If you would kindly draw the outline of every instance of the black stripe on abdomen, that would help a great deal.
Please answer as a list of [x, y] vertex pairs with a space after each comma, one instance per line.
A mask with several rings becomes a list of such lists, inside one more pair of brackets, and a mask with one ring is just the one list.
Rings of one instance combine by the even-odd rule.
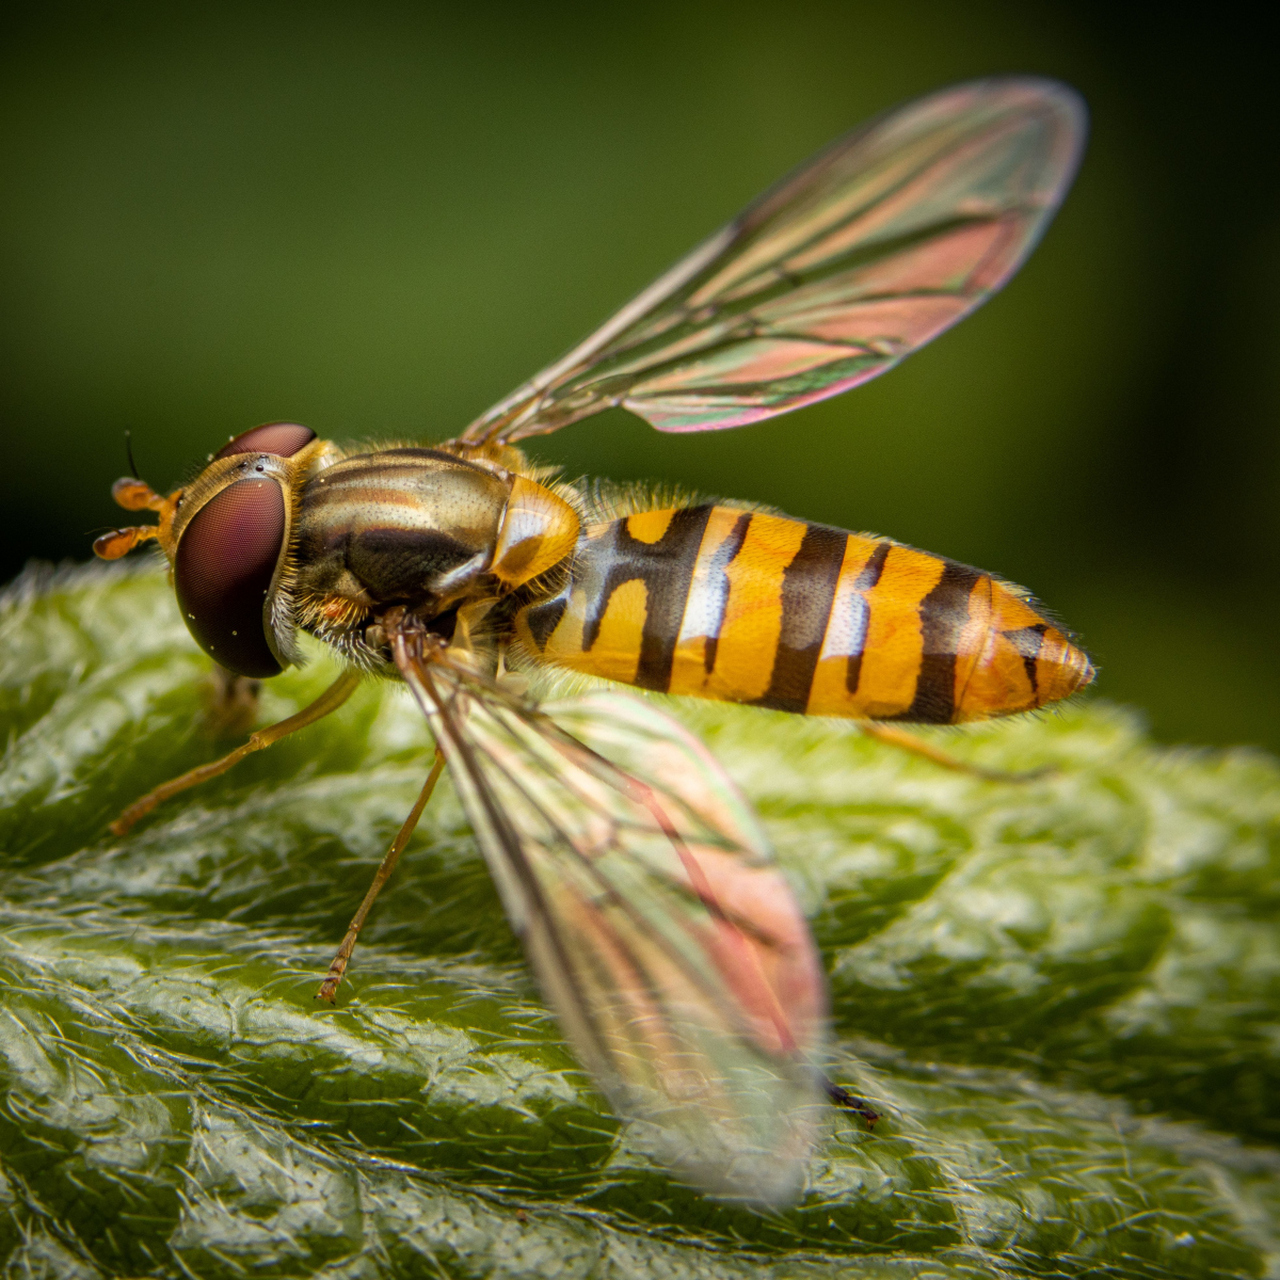
[[924, 723], [952, 723], [955, 711], [955, 676], [957, 651], [961, 636], [970, 616], [970, 597], [974, 586], [983, 577], [981, 571], [946, 559], [940, 579], [919, 605], [923, 637], [923, 649], [915, 694], [909, 708], [890, 719]]
[[708, 504], [676, 510], [662, 537], [650, 544], [629, 535], [626, 517], [613, 523], [610, 545], [603, 550], [606, 569], [602, 590], [592, 603], [584, 624], [582, 651], [591, 651], [613, 593], [628, 581], [642, 580], [646, 588], [645, 616], [634, 685], [665, 693], [669, 688], [675, 650], [699, 552], [712, 507]]
[[807, 707], [813, 679], [834, 600], [848, 539], [848, 533], [821, 525], [809, 524], [797, 552], [784, 572], [781, 593], [781, 627], [768, 689], [754, 704], [774, 709], [802, 713]]
[[545, 650], [548, 641], [565, 614], [569, 598], [569, 586], [566, 586], [558, 596], [532, 604], [523, 612], [523, 619], [539, 652]]
[[1037, 660], [1043, 644], [1043, 637], [1049, 625], [1042, 623], [1031, 626], [1003, 632], [1004, 638], [1009, 641], [1022, 657], [1026, 673], [1033, 692], [1038, 702], [1039, 698]]

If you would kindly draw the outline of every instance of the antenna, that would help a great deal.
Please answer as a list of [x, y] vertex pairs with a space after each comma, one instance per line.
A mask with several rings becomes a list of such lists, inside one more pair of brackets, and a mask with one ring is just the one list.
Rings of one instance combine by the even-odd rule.
[[139, 474], [133, 454], [132, 448], [131, 433], [131, 429], [125, 429], [124, 434], [126, 446], [127, 459], [129, 464], [130, 470], [129, 474], [133, 477], [138, 478]]

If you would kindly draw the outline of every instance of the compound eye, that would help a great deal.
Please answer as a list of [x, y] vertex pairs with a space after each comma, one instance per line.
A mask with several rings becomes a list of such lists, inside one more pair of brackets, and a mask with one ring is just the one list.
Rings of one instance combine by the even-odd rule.
[[173, 564], [177, 600], [190, 633], [203, 650], [225, 668], [244, 676], [265, 679], [283, 669], [268, 644], [264, 609], [268, 591], [284, 545], [286, 514], [283, 490], [273, 478], [239, 480], [221, 491], [195, 514], [181, 535]]
[[291, 457], [317, 437], [315, 432], [301, 424], [279, 422], [264, 424], [249, 430], [234, 438], [213, 456], [217, 459], [244, 453], [266, 453], [284, 457]]

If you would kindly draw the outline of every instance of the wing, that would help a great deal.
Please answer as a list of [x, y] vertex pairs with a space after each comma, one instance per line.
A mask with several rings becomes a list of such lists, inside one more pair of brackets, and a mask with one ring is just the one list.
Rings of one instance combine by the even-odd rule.
[[612, 406], [624, 406], [662, 431], [690, 432], [744, 425], [834, 395], [876, 376], [959, 320], [1002, 286], [1028, 256], [1074, 176], [1085, 134], [1085, 106], [1072, 89], [1051, 80], [1002, 77], [960, 85], [893, 110], [840, 139], [760, 198], [616, 314], [598, 331], [469, 426], [460, 438], [464, 443], [507, 442], [549, 432]]
[[534, 712], [472, 674], [424, 653], [403, 633], [392, 640], [398, 666], [436, 735], [511, 922], [570, 1043], [645, 1149], [705, 1191], [771, 1206], [798, 1197], [821, 1108], [819, 1067], [826, 1025], [825, 981], [806, 922], [771, 858], [767, 841], [752, 812], [706, 749], [668, 716], [625, 694], [596, 693]]

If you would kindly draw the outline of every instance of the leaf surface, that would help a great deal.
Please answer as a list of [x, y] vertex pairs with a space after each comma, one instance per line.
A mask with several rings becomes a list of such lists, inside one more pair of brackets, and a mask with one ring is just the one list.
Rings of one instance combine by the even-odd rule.
[[[372, 919], [336, 1011], [312, 999], [333, 948], [430, 763], [428, 733], [400, 689], [370, 685], [337, 715], [163, 810], [121, 842], [105, 835], [106, 821], [141, 791], [219, 751], [200, 731], [202, 666], [159, 575], [79, 571], [21, 580], [0, 608], [0, 707], [7, 742], [0, 780], [0, 1246], [9, 1274], [86, 1277], [253, 1276], [735, 1277], [1260, 1276], [1276, 1273], [1280, 1209], [1280, 767], [1263, 754], [1159, 749], [1131, 715], [1098, 704], [938, 738], [961, 755], [995, 767], [1059, 766], [1039, 782], [1007, 787], [948, 773], [865, 740], [851, 726], [747, 709], [669, 701], [756, 803], [830, 971], [838, 1048], [834, 1076], [886, 1113], [873, 1132], [833, 1111], [801, 1205], [770, 1216], [704, 1198], [671, 1180], [635, 1147], [569, 1054], [537, 995], [452, 792], [443, 786]], [[288, 715], [332, 674], [319, 661], [267, 688], [263, 717]]]

